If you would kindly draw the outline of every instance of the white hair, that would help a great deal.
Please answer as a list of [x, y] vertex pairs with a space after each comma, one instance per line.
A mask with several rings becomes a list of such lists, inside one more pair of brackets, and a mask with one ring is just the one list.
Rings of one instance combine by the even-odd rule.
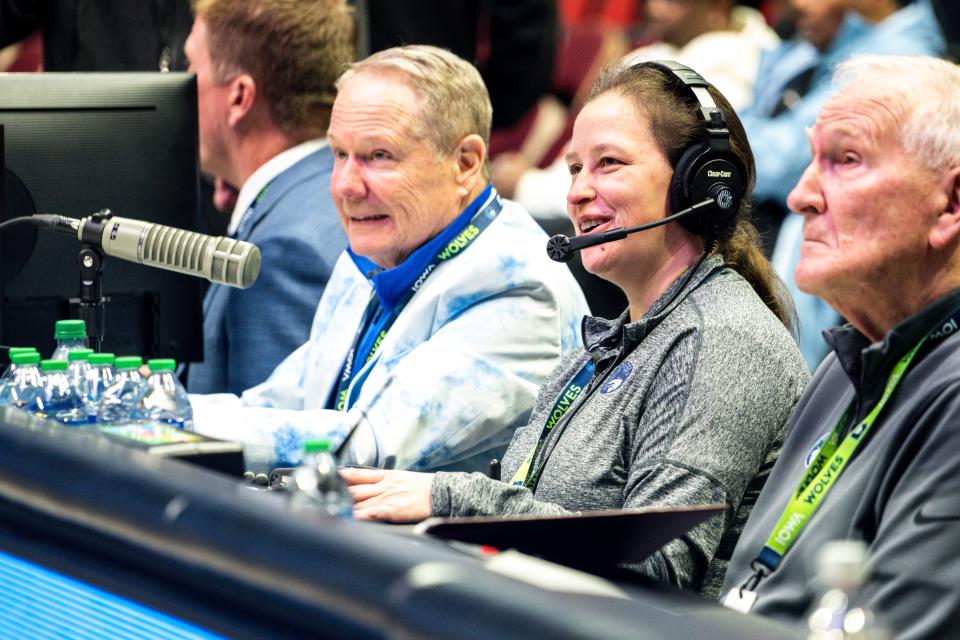
[[960, 66], [937, 58], [917, 56], [892, 56], [865, 55], [854, 57], [838, 65], [834, 75], [834, 84], [840, 91], [854, 95], [879, 93], [883, 99], [904, 113], [901, 140], [904, 149], [933, 170], [939, 171], [960, 166]]
[[489, 147], [492, 116], [492, 107], [487, 89], [478, 70], [469, 62], [444, 49], [427, 45], [406, 45], [383, 50], [352, 64], [335, 83], [338, 89], [358, 74], [371, 71], [400, 72], [419, 96], [422, 106], [418, 121], [419, 134], [430, 142], [443, 154], [450, 153], [465, 135], [476, 134], [483, 138], [484, 143]]

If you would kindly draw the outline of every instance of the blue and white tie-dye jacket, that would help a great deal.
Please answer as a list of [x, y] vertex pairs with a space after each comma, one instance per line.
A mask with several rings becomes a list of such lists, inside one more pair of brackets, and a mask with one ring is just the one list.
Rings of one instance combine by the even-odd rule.
[[359, 370], [350, 386], [363, 383], [348, 412], [324, 409], [334, 389], [372, 291], [372, 284], [346, 252], [339, 258], [316, 311], [309, 340], [282, 362], [265, 382], [244, 392], [241, 398], [228, 394], [192, 396], [195, 429], [203, 435], [244, 442], [247, 467], [255, 470], [298, 462], [303, 441], [320, 437], [330, 438], [335, 447], [356, 424], [345, 459], [359, 464], [428, 470], [484, 470], [490, 458], [510, 442], [514, 428], [525, 423], [542, 381], [577, 344], [581, 318], [588, 312], [585, 300], [566, 266], [550, 261], [545, 252], [546, 235], [526, 211], [514, 202], [504, 201], [500, 215], [457, 258], [440, 263], [400, 313], [373, 358]]

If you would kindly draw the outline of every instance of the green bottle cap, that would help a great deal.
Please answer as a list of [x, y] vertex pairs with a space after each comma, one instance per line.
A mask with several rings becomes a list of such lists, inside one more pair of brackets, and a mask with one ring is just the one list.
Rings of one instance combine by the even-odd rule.
[[56, 322], [55, 327], [55, 337], [57, 340], [66, 339], [85, 339], [87, 336], [85, 322], [82, 320], [61, 320]]
[[304, 442], [303, 447], [304, 452], [309, 454], [326, 452], [330, 450], [330, 442], [326, 439], [318, 439], [314, 440], [311, 440]]
[[18, 354], [23, 353], [39, 353], [36, 349], [32, 347], [13, 347], [8, 349], [8, 354], [11, 362], [13, 362], [13, 357]]
[[29, 351], [27, 352], [15, 353], [11, 355], [11, 362], [16, 365], [35, 364], [40, 363], [40, 354], [35, 351]]
[[148, 361], [148, 366], [151, 372], [155, 372], [168, 371], [173, 372], [176, 368], [176, 359], [152, 359]]
[[139, 356], [123, 356], [121, 357], [117, 357], [115, 361], [115, 367], [119, 370], [139, 369], [142, 365], [142, 358]]
[[113, 353], [105, 352], [97, 353], [90, 354], [89, 359], [90, 364], [95, 366], [102, 365], [110, 365], [114, 364], [115, 356]]
[[94, 354], [94, 350], [87, 348], [79, 349], [72, 350], [67, 353], [67, 361], [71, 362], [83, 360], [89, 360], [90, 356]]
[[42, 371], [47, 372], [66, 371], [69, 363], [65, 360], [55, 360], [50, 359], [41, 361], [41, 367]]

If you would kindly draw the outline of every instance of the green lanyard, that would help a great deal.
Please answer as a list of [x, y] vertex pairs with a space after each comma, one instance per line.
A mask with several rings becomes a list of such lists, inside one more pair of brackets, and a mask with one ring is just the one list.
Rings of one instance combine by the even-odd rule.
[[852, 416], [854, 404], [850, 404], [812, 462], [760, 553], [752, 564], [755, 573], [747, 583], [753, 582], [747, 589], [753, 589], [761, 579], [777, 568], [782, 558], [796, 540], [828, 493], [884, 408], [920, 349], [928, 341], [926, 336], [896, 363], [889, 377], [881, 398], [864, 419], [841, 440], [841, 435]]
[[594, 363], [589, 359], [564, 389], [555, 402], [548, 414], [538, 440], [519, 467], [511, 480], [511, 484], [515, 486], [524, 486], [532, 490], [536, 485], [542, 466], [535, 473], [531, 473], [531, 465], [546, 439], [553, 428], [574, 404], [591, 378], [594, 372]]

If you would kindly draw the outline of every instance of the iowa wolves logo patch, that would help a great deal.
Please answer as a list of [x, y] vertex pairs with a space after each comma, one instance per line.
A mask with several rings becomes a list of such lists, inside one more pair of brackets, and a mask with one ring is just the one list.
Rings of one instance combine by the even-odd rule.
[[833, 432], [829, 431], [820, 436], [808, 451], [805, 457], [805, 467], [809, 467], [810, 465], [817, 456], [820, 450]]
[[623, 362], [613, 373], [609, 379], [604, 384], [601, 388], [601, 393], [606, 394], [612, 393], [618, 390], [633, 371], [633, 365], [629, 362]]

